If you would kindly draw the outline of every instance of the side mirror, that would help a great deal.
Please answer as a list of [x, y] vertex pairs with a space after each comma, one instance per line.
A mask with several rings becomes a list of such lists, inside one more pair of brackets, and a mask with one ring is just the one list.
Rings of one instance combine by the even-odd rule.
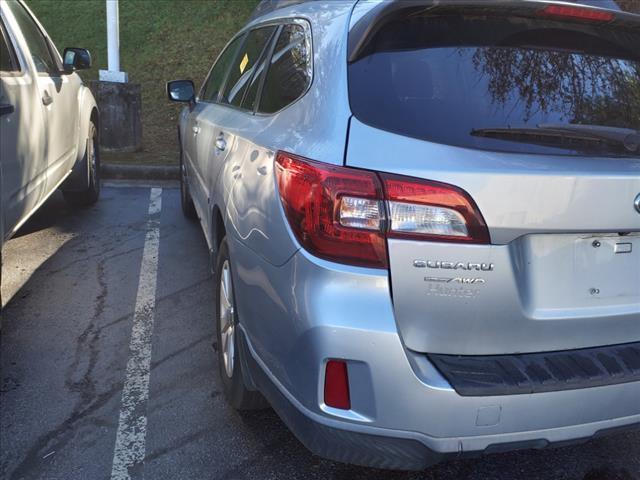
[[190, 80], [176, 80], [167, 82], [167, 96], [170, 101], [190, 103], [195, 100], [195, 90], [193, 82]]
[[91, 64], [92, 64], [90, 52], [88, 50], [81, 48], [65, 48], [63, 59], [63, 68], [65, 73], [72, 73], [77, 70], [83, 70], [91, 68]]

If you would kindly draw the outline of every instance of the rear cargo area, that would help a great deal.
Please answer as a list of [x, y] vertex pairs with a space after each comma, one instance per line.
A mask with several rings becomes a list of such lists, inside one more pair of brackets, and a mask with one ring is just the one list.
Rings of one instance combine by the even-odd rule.
[[450, 185], [463, 190], [475, 202], [490, 234], [489, 243], [392, 238], [388, 238], [389, 268], [396, 321], [406, 347], [418, 352], [447, 355], [498, 355], [563, 351], [640, 342], [640, 213], [633, 204], [640, 191], [640, 59], [638, 17], [597, 10], [560, 11], [547, 8], [544, 2], [527, 2], [527, 8], [499, 9], [470, 2], [466, 9], [447, 1], [439, 6], [394, 11], [388, 17], [380, 16], [378, 27], [351, 52], [349, 67], [350, 97], [353, 114], [345, 165]]

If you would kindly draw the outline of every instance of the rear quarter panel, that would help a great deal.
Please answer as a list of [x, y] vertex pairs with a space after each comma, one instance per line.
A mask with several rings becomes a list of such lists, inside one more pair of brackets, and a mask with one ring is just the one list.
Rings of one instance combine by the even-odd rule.
[[292, 236], [283, 213], [276, 185], [274, 162], [276, 152], [280, 150], [333, 164], [343, 164], [350, 110], [348, 103], [346, 77], [346, 39], [349, 16], [354, 2], [336, 2], [330, 6], [312, 3], [285, 8], [259, 19], [260, 23], [279, 18], [304, 19], [311, 25], [313, 60], [313, 76], [310, 88], [303, 97], [274, 115], [253, 114], [222, 106], [218, 106], [216, 123], [228, 134], [234, 137], [234, 150], [227, 160], [227, 164], [219, 178], [219, 183], [212, 188], [214, 195], [212, 209], [216, 204], [224, 214], [227, 231], [273, 265], [281, 265], [299, 248]]
[[[236, 299], [241, 320], [258, 355], [269, 363], [280, 378], [285, 375], [281, 369], [288, 358], [287, 333], [297, 329], [296, 305], [291, 305], [287, 315], [283, 315], [287, 301], [277, 291], [291, 292], [297, 274], [295, 268], [288, 268], [299, 245], [293, 236], [283, 212], [276, 183], [274, 162], [277, 151], [281, 150], [312, 159], [338, 165], [343, 165], [350, 112], [347, 95], [346, 46], [348, 22], [353, 2], [335, 2], [330, 5], [311, 2], [278, 10], [273, 15], [260, 18], [260, 22], [283, 17], [307, 20], [311, 27], [313, 57], [314, 61], [312, 82], [306, 95], [274, 115], [255, 115], [219, 106], [216, 123], [224, 127], [225, 133], [234, 137], [234, 153], [228, 157], [213, 193], [211, 208], [218, 206], [223, 215], [233, 263]], [[288, 278], [283, 285], [274, 285], [283, 277]], [[272, 272], [282, 270], [282, 274], [274, 276]]]

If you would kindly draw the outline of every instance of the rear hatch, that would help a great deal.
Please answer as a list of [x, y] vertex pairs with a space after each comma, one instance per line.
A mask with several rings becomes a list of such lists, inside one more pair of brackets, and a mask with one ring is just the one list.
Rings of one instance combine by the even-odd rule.
[[634, 205], [640, 194], [640, 17], [623, 12], [542, 2], [456, 2], [384, 2], [352, 26], [349, 41], [349, 91], [352, 113], [346, 157], [346, 165], [456, 185], [470, 195], [486, 223], [491, 240], [485, 244], [388, 238], [390, 276], [397, 323], [406, 347], [421, 352], [463, 355], [484, 355], [565, 350], [640, 341], [640, 207]]

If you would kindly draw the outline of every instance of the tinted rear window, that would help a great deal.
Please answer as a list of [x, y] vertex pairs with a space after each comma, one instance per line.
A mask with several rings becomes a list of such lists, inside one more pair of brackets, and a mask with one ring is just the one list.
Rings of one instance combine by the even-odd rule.
[[[361, 57], [349, 65], [349, 84], [351, 108], [356, 117], [365, 123], [386, 130], [439, 143], [482, 149], [531, 153], [596, 154], [629, 154], [622, 145], [542, 136], [502, 134], [504, 129], [533, 129], [543, 125], [594, 125], [640, 131], [640, 36], [637, 31], [533, 18], [449, 15], [437, 16], [416, 15], [387, 23], [373, 38]], [[482, 135], [498, 129], [499, 135]]]
[[263, 113], [274, 113], [286, 107], [302, 96], [310, 85], [312, 72], [310, 38], [306, 35], [305, 30], [301, 25], [291, 24], [284, 27], [279, 37], [272, 56], [270, 65], [268, 69], [259, 109]]

